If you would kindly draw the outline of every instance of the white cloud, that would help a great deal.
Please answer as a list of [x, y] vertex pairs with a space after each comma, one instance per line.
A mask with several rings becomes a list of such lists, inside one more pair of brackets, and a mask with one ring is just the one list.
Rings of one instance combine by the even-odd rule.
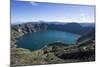
[[79, 17], [79, 20], [85, 22], [85, 21], [88, 22], [94, 22], [94, 19], [91, 19], [91, 17], [89, 17], [89, 15], [85, 13], [81, 13]]
[[34, 6], [39, 6], [39, 4], [33, 1], [30, 1], [29, 3]]
[[80, 20], [85, 21], [83, 20], [88, 20], [88, 16], [86, 14], [82, 13], [81, 15], [80, 13]]
[[29, 0], [31, 1], [23, 0], [15, 0], [18, 1], [26, 1], [30, 3], [31, 5], [35, 6], [39, 6], [38, 2], [37, 4], [36, 1], [32, 0], [34, 1]]
[[81, 22], [96, 22], [93, 20], [95, 19], [89, 16], [89, 15], [85, 13], [81, 13], [78, 17], [77, 20]]

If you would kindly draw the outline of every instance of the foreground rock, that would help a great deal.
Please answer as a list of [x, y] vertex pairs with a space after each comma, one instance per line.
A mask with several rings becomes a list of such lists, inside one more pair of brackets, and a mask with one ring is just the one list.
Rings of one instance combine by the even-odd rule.
[[55, 55], [60, 58], [65, 60], [70, 59], [84, 61], [91, 61], [95, 60], [95, 48], [93, 43], [89, 44], [88, 43], [85, 45], [78, 45], [65, 47], [55, 46], [52, 47], [53, 49], [52, 53], [53, 51]]
[[91, 43], [87, 43], [79, 45], [71, 45], [65, 46], [65, 44], [59, 43], [54, 43], [49, 45], [49, 46], [39, 50], [33, 51], [29, 51], [28, 49], [18, 48], [14, 48], [12, 49], [11, 58], [12, 59], [11, 62], [12, 66], [16, 66], [29, 65], [34, 65], [47, 64], [51, 64], [64, 63], [79, 62], [94, 61], [95, 59], [95, 48], [94, 43], [92, 40]]

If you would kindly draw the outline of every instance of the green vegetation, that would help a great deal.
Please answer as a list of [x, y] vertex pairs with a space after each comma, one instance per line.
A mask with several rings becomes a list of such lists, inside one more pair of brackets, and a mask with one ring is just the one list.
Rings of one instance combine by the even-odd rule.
[[49, 46], [39, 50], [33, 51], [27, 50], [29, 49], [19, 48], [12, 48], [11, 57], [11, 64], [12, 66], [16, 66], [31, 65], [35, 65], [46, 64], [50, 64], [65, 63], [80, 62], [89, 61], [93, 61], [95, 60], [95, 56], [94, 49], [93, 50], [94, 46], [92, 43], [91, 45], [89, 44], [86, 45], [81, 47], [80, 45], [80, 48], [77, 44], [77, 46], [70, 46], [58, 45], [54, 44], [54, 45]]

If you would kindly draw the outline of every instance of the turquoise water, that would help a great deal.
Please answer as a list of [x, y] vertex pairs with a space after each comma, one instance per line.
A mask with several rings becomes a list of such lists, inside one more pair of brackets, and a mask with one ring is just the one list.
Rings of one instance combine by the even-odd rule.
[[17, 44], [18, 44], [17, 47], [26, 48], [32, 50], [36, 50], [44, 47], [48, 45], [49, 44], [56, 42], [61, 42], [67, 44], [75, 44], [77, 39], [79, 38], [79, 35], [66, 32], [60, 31], [43, 31], [41, 32], [36, 32], [28, 34], [25, 35], [19, 38]]

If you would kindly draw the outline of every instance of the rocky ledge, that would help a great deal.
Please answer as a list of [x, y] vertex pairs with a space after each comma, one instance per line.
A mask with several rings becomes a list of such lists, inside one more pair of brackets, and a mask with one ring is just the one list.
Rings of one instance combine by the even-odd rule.
[[70, 45], [66, 46], [66, 44], [60, 43], [54, 43], [49, 45], [49, 46], [35, 51], [31, 51], [27, 49], [21, 48], [12, 48], [11, 59], [12, 59], [11, 61], [11, 65], [14, 66], [33, 65], [47, 64], [51, 64], [64, 63], [80, 62], [95, 61], [95, 47], [94, 43], [95, 44], [93, 40], [90, 41], [83, 44]]

